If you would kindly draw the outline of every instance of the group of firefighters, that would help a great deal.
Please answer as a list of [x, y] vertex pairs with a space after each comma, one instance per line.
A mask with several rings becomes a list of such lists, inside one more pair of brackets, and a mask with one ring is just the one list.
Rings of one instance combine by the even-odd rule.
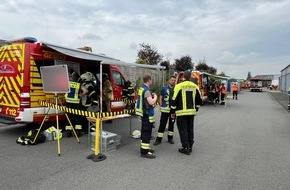
[[[66, 103], [67, 108], [70, 108], [78, 110], [83, 110], [96, 112], [99, 111], [99, 89], [97, 85], [93, 81], [94, 77], [91, 72], [86, 72], [80, 75], [74, 70], [70, 70], [69, 73], [70, 92], [65, 95]], [[71, 122], [73, 126], [69, 125], [66, 126], [67, 136], [68, 137], [72, 136], [72, 128], [74, 127], [79, 137], [81, 136], [81, 132], [87, 133], [87, 121], [85, 116], [77, 115], [68, 113]], [[103, 104], [103, 111], [110, 111], [110, 103], [113, 99], [113, 91], [111, 83], [108, 79], [108, 75], [104, 73], [102, 76], [102, 82], [103, 88], [102, 92]], [[107, 121], [110, 122], [112, 121]]]
[[[168, 122], [168, 134], [167, 139], [170, 144], [174, 144], [173, 138], [174, 130], [174, 124], [176, 119], [182, 147], [178, 151], [183, 154], [189, 155], [191, 154], [194, 141], [194, 118], [202, 102], [200, 92], [198, 86], [190, 80], [191, 72], [185, 70], [184, 75], [185, 81], [175, 85], [176, 80], [176, 76], [170, 76], [169, 83], [162, 88], [159, 99], [160, 109], [161, 112], [160, 123], [156, 139], [153, 145], [156, 146], [161, 144], [166, 126]], [[150, 148], [150, 142], [152, 135], [152, 128], [154, 127], [155, 117], [154, 109], [153, 105], [157, 102], [157, 95], [150, 92], [150, 87], [152, 84], [152, 80], [151, 75], [145, 74], [143, 78], [144, 83], [138, 91], [138, 98], [136, 104], [136, 115], [141, 116], [141, 138], [140, 151], [141, 157], [152, 159], [156, 158], [154, 153], [154, 149]]]
[[[170, 76], [168, 84], [163, 87], [160, 93], [159, 99], [160, 111], [161, 112], [160, 123], [155, 141], [152, 145], [156, 146], [161, 144], [166, 126], [168, 123], [168, 132], [167, 137], [168, 143], [173, 144], [175, 143], [173, 139], [174, 129], [174, 124], [176, 120], [181, 142], [182, 148], [178, 149], [179, 152], [187, 155], [191, 154], [194, 141], [194, 117], [198, 111], [202, 101], [200, 90], [198, 86], [190, 79], [191, 75], [191, 71], [184, 71], [184, 78], [185, 80], [176, 85], [176, 76]], [[150, 92], [150, 86], [152, 83], [151, 75], [145, 74], [143, 78], [144, 83], [138, 91], [138, 97], [136, 105], [136, 115], [141, 116], [141, 138], [140, 151], [141, 157], [152, 159], [156, 157], [154, 153], [154, 149], [150, 147], [150, 140], [152, 136], [152, 129], [154, 126], [155, 121], [154, 106], [157, 100], [157, 95]], [[224, 105], [227, 92], [224, 82], [220, 87], [214, 82], [210, 87], [209, 94], [210, 101], [219, 103], [219, 96], [221, 100], [221, 105]], [[233, 98], [237, 99], [238, 87], [236, 83], [232, 84]]]
[[[151, 75], [145, 74], [143, 78], [144, 83], [139, 89], [137, 93], [137, 99], [136, 106], [133, 102], [135, 94], [133, 85], [128, 80], [125, 85], [123, 92], [123, 98], [127, 103], [127, 109], [135, 109], [135, 114], [141, 116], [141, 138], [140, 151], [141, 157], [150, 158], [155, 158], [154, 150], [150, 146], [150, 141], [152, 137], [152, 129], [154, 128], [155, 120], [154, 106], [158, 102], [160, 106], [161, 117], [160, 118], [160, 123], [155, 141], [152, 145], [156, 146], [161, 144], [166, 126], [168, 123], [168, 132], [167, 139], [170, 144], [174, 144], [173, 136], [174, 132], [174, 124], [176, 119], [182, 147], [178, 151], [183, 154], [190, 155], [192, 151], [192, 147], [194, 143], [194, 117], [198, 111], [202, 101], [200, 90], [196, 84], [190, 80], [191, 72], [186, 70], [184, 74], [185, 81], [175, 85], [176, 81], [176, 76], [169, 77], [168, 85], [163, 86], [158, 100], [157, 94], [150, 92], [150, 87], [152, 83]], [[89, 72], [80, 75], [75, 71], [71, 70], [69, 74], [70, 78], [70, 92], [65, 95], [68, 108], [80, 110], [99, 111], [99, 90], [93, 80], [93, 74]], [[114, 100], [112, 86], [107, 74], [102, 74], [102, 80], [103, 88], [102, 92], [103, 106], [103, 111], [110, 112], [110, 101]], [[224, 83], [220, 87], [214, 82], [209, 88], [208, 92], [209, 98], [209, 102], [214, 103], [219, 103], [219, 96], [221, 100], [221, 104], [225, 104], [226, 90]], [[74, 126], [79, 136], [81, 131], [88, 132], [83, 126], [87, 126], [87, 121], [84, 116], [68, 114], [73, 126], [67, 125], [66, 128], [68, 138], [72, 135], [71, 131]], [[235, 83], [232, 87], [233, 93], [233, 98], [237, 99], [238, 86]]]
[[[222, 105], [226, 104], [225, 103], [225, 98], [227, 94], [227, 90], [224, 83], [220, 86], [215, 82], [209, 86], [209, 88], [206, 86], [205, 88], [207, 92], [208, 96], [208, 101], [210, 104], [219, 103]], [[236, 99], [237, 101], [238, 87], [238, 86], [235, 82], [232, 86], [233, 95], [233, 99]], [[221, 99], [221, 103], [220, 101]]]

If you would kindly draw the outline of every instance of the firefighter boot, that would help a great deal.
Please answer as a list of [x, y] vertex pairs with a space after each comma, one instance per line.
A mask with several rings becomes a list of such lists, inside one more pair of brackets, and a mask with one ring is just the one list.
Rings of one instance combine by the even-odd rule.
[[142, 143], [142, 140], [141, 142], [140, 150], [141, 156], [142, 157], [152, 159], [154, 159], [156, 156], [153, 154], [154, 150], [152, 149], [150, 149], [150, 143]]
[[159, 145], [160, 143], [161, 145], [162, 138], [160, 137], [156, 137], [156, 139], [154, 143], [152, 144], [155, 146]]
[[72, 131], [67, 131], [66, 134], [67, 134], [67, 138], [70, 138], [72, 135]]
[[168, 141], [170, 144], [174, 144], [175, 142], [173, 140], [173, 136], [168, 136]]
[[70, 138], [72, 135], [72, 126], [65, 126], [67, 138]]
[[179, 152], [187, 155], [190, 155], [190, 150], [188, 146], [186, 147], [185, 147], [178, 149]]
[[153, 153], [148, 151], [148, 153], [146, 154], [141, 154], [141, 157], [152, 159], [156, 158], [156, 157]]
[[192, 146], [194, 145], [190, 145], [189, 148], [189, 152], [192, 153]]
[[[154, 149], [150, 148], [149, 147], [148, 152], [154, 153], [156, 151]], [[140, 148], [140, 152], [141, 154], [145, 151], [143, 150], [142, 150], [141, 146]]]
[[82, 134], [81, 130], [75, 130], [78, 137], [81, 137], [82, 135]]
[[149, 150], [148, 151], [152, 153], [156, 152], [154, 150], [154, 149], [149, 148]]
[[83, 130], [82, 127], [83, 126], [78, 124], [76, 125], [75, 126], [75, 130], [78, 137], [81, 137], [82, 135], [81, 131]]

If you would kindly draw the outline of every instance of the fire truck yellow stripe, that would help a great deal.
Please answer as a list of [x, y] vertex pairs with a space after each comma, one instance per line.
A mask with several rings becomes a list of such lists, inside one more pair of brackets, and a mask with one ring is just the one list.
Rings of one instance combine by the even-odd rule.
[[4, 104], [8, 105], [12, 104], [13, 101], [11, 97], [12, 97], [9, 90], [6, 88], [5, 87], [4, 92], [6, 95], [4, 98], [7, 100], [5, 101], [6, 103]]
[[11, 62], [11, 60], [7, 51], [4, 51], [2, 56], [1, 54], [1, 58], [2, 58], [0, 62], [4, 62], [6, 60], [9, 62]]

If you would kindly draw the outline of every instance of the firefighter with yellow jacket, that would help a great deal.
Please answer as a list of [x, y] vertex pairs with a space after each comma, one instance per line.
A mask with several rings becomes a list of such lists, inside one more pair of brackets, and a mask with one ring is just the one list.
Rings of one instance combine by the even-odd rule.
[[[65, 94], [66, 106], [68, 108], [79, 110], [83, 108], [82, 107], [80, 103], [80, 99], [79, 95], [81, 86], [80, 82], [80, 78], [79, 74], [75, 71], [74, 70], [70, 70], [69, 72], [70, 82], [69, 80], [70, 88], [70, 93]], [[69, 118], [73, 126], [68, 125], [67, 124], [65, 128], [67, 132], [67, 137], [71, 137], [72, 135], [72, 127], [76, 127], [75, 128], [77, 132], [79, 136], [80, 135], [79, 130], [83, 129], [82, 128], [82, 116], [69, 113], [68, 114]]]
[[194, 143], [194, 118], [202, 102], [199, 89], [197, 85], [190, 81], [191, 71], [185, 71], [184, 74], [185, 81], [180, 83], [176, 85], [174, 89], [174, 93], [172, 98], [171, 109], [170, 113], [172, 118], [177, 117], [176, 122], [177, 120], [177, 125], [179, 133], [182, 146], [178, 151], [183, 154], [190, 155], [192, 151], [192, 147]]
[[157, 95], [155, 93], [151, 93], [149, 88], [152, 84], [152, 80], [151, 75], [147, 74], [145, 74], [143, 78], [143, 80], [144, 84], [139, 88], [138, 93], [138, 98], [136, 104], [136, 108], [135, 110], [137, 115], [141, 116], [141, 144], [140, 149], [141, 157], [143, 157], [153, 159], [155, 158], [154, 152], [150, 147], [150, 141], [152, 133], [152, 129], [155, 121], [154, 109], [153, 105], [154, 105], [157, 99]]

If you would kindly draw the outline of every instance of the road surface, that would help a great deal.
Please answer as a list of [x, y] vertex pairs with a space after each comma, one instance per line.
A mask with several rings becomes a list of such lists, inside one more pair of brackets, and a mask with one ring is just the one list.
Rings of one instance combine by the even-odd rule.
[[[178, 133], [176, 128], [174, 139], [176, 143], [171, 146], [164, 137], [162, 144], [154, 148], [158, 158], [152, 160], [139, 157], [139, 139], [134, 139], [129, 136], [129, 119], [114, 120], [112, 124], [104, 124], [103, 129], [122, 135], [121, 144], [117, 150], [107, 155], [107, 159], [101, 162], [94, 162], [85, 158], [93, 153], [88, 147], [87, 135], [82, 136], [80, 145], [75, 138], [62, 138], [61, 143], [61, 156], [57, 156], [57, 141], [50, 141], [34, 146], [22, 146], [15, 143], [16, 138], [26, 133], [25, 127], [17, 126], [0, 127], [1, 166], [0, 179], [0, 186], [2, 190], [75, 189], [100, 189], [104, 190], [137, 189], [161, 189], [174, 190], [178, 189], [217, 190], [246, 190], [250, 189], [265, 190], [281, 190], [290, 189], [290, 114], [273, 97], [270, 93], [266, 92], [259, 93], [243, 91], [236, 100], [228, 99], [226, 105], [202, 106], [195, 120], [195, 142], [193, 152], [190, 156], [181, 154], [176, 150], [181, 147]], [[140, 128], [140, 120], [132, 118], [132, 130]], [[156, 137], [159, 121], [153, 133]]]

